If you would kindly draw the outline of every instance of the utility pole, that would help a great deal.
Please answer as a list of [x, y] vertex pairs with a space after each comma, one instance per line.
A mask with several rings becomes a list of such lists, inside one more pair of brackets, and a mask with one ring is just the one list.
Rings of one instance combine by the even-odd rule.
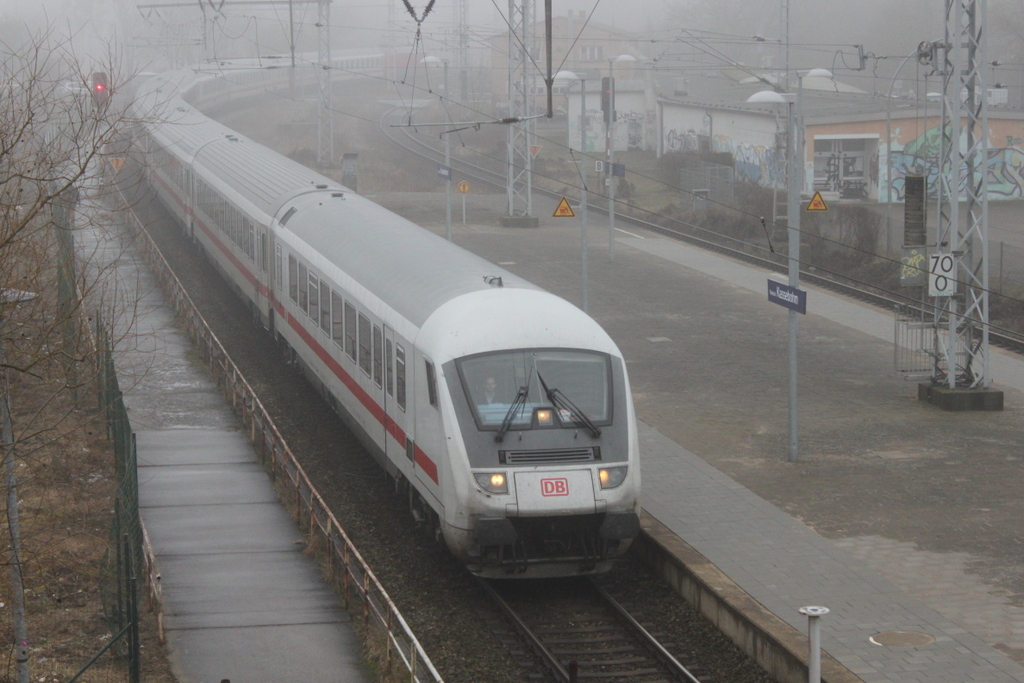
[[295, 45], [294, 22], [293, 0], [288, 0], [289, 18], [289, 29], [290, 61], [292, 69], [296, 66], [295, 55]]

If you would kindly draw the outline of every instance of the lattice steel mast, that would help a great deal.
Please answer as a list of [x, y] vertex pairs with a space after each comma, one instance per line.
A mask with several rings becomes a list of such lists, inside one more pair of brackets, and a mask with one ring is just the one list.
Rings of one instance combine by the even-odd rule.
[[933, 383], [953, 389], [987, 389], [990, 385], [989, 340], [988, 191], [985, 169], [988, 147], [987, 97], [984, 67], [987, 62], [984, 45], [987, 0], [946, 0], [944, 60], [942, 70], [943, 86], [940, 165], [936, 250], [938, 254], [952, 255], [955, 265], [956, 292], [953, 296], [936, 296], [937, 328]]
[[533, 37], [533, 0], [516, 0], [509, 0], [509, 33], [508, 118], [518, 118], [520, 122], [508, 125], [507, 142], [507, 183], [508, 217], [513, 218], [532, 218], [532, 172], [530, 148], [532, 138], [533, 122], [529, 118], [532, 112], [532, 63], [529, 52]]
[[[453, 0], [453, 20], [455, 36], [454, 56], [453, 63], [457, 73], [458, 101], [468, 101], [469, 37], [468, 6], [469, 0]], [[447, 92], [446, 96], [451, 97]]]
[[318, 146], [317, 161], [319, 166], [328, 166], [334, 163], [333, 132], [333, 112], [331, 102], [330, 30], [329, 18], [330, 14], [330, 0], [320, 0], [317, 4], [318, 58], [316, 69], [319, 94], [318, 121]]

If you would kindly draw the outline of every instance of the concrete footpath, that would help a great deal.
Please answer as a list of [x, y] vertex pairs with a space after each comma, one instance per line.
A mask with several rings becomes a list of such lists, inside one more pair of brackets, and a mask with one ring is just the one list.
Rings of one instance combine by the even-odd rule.
[[[994, 600], [980, 582], [963, 581], [968, 575], [950, 568], [946, 557], [921, 555], [909, 569], [914, 575], [893, 581], [850, 553], [862, 547], [867, 558], [877, 553], [878, 545], [897, 547], [902, 544], [878, 539], [846, 539], [834, 543], [767, 502], [646, 424], [641, 428], [645, 509], [707, 558], [759, 603], [796, 628], [806, 632], [807, 620], [797, 610], [803, 605], [825, 605], [832, 612], [821, 620], [823, 649], [866, 683], [917, 681], [958, 683], [966, 681], [1024, 682], [1024, 667], [982, 640], [970, 627], [1002, 643], [1016, 646], [1024, 635], [1024, 611], [1004, 600]], [[700, 273], [723, 280], [765, 297], [765, 272], [667, 240], [627, 238], [617, 242]], [[892, 316], [812, 287], [807, 314], [850, 328], [846, 334], [868, 334], [886, 342], [893, 338]], [[1024, 358], [993, 349], [992, 366], [1000, 388], [1012, 391], [1011, 400], [1017, 403], [1024, 388]], [[832, 485], [845, 486], [852, 484], [836, 472]], [[980, 445], [985, 431], [978, 428], [976, 445]]]
[[371, 680], [362, 666], [362, 648], [348, 616], [322, 578], [314, 560], [303, 553], [305, 545], [233, 415], [210, 376], [190, 359], [191, 343], [175, 325], [173, 313], [151, 275], [132, 250], [111, 241], [100, 246], [114, 265], [109, 277], [127, 300], [138, 298], [131, 319], [121, 325], [115, 355], [119, 379], [137, 439], [141, 512], [156, 554], [162, 589], [168, 654], [175, 674], [182, 683], [297, 681], [305, 683], [346, 683]]

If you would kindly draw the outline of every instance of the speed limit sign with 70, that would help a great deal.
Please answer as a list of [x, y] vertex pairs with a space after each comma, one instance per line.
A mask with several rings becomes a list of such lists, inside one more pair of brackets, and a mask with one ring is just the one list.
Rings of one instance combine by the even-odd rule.
[[930, 261], [929, 274], [929, 296], [936, 297], [944, 297], [953, 296], [956, 292], [956, 280], [955, 276], [956, 258], [951, 254], [934, 254], [929, 257]]

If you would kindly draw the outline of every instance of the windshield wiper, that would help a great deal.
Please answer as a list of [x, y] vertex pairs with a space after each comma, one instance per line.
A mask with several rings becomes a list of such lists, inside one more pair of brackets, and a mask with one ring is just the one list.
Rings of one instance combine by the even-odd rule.
[[528, 385], [519, 388], [517, 393], [505, 416], [501, 425], [495, 437], [495, 442], [502, 442], [504, 436], [510, 428], [515, 417], [518, 411], [525, 405], [528, 393]]
[[538, 371], [538, 377], [546, 395], [551, 403], [557, 408], [570, 413], [579, 422], [583, 423], [586, 428], [590, 431], [594, 438], [600, 437], [601, 433], [600, 429], [562, 392], [558, 388], [549, 389]]

